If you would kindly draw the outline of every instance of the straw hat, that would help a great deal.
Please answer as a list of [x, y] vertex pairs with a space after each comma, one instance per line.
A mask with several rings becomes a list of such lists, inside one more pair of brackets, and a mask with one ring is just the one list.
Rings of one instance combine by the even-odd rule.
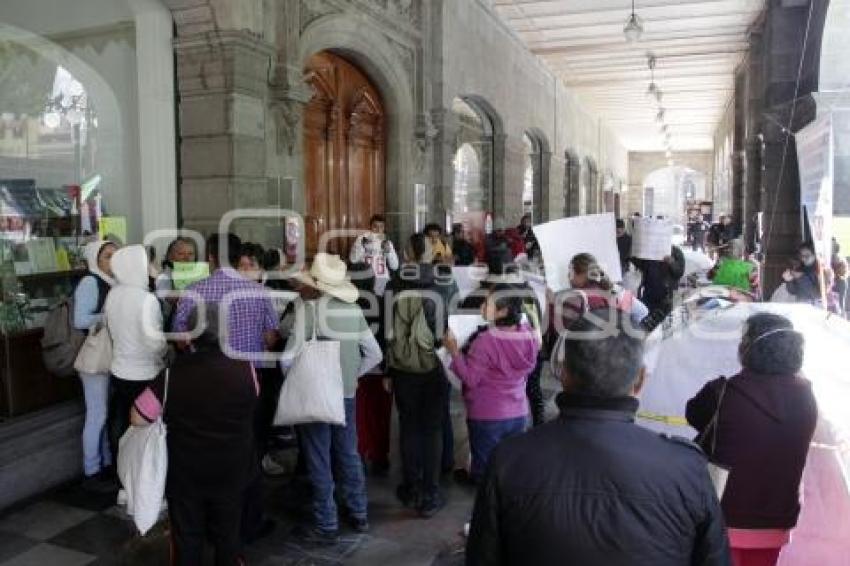
[[296, 277], [302, 282], [342, 301], [348, 303], [355, 303], [359, 296], [359, 291], [349, 280], [346, 275], [347, 268], [345, 262], [341, 260], [339, 256], [325, 253], [316, 253], [309, 273], [301, 273]]

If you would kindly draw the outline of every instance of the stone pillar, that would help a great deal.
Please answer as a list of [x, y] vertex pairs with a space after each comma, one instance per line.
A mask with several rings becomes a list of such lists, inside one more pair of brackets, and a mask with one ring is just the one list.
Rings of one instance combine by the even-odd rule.
[[[268, 95], [268, 74], [275, 47], [247, 31], [213, 31], [180, 37], [175, 41], [181, 141], [182, 206], [185, 227], [208, 233], [216, 229], [223, 214], [234, 209], [265, 207], [268, 203], [266, 172], [266, 102]], [[246, 238], [264, 242], [266, 233], [263, 223], [244, 221], [233, 228]]]
[[539, 172], [539, 180], [535, 179], [535, 186], [540, 188], [540, 195], [535, 195], [535, 199], [539, 198], [539, 211], [540, 217], [534, 219], [535, 223], [546, 222], [553, 219], [553, 216], [550, 203], [550, 175], [552, 167], [552, 151], [541, 151], [539, 154], [539, 161], [540, 165]]
[[431, 220], [443, 225], [447, 213], [453, 209], [453, 200], [454, 162], [456, 147], [456, 141], [459, 124], [457, 118], [450, 109], [440, 108], [431, 111], [432, 121], [435, 127], [435, 133], [433, 141], [433, 184], [431, 198], [431, 208], [432, 212]]
[[492, 209], [491, 211], [494, 219], [503, 219], [508, 222], [507, 214], [510, 209], [507, 202], [508, 195], [505, 187], [506, 169], [508, 167], [506, 147], [507, 135], [501, 132], [495, 132], [492, 137], [492, 148], [493, 162], [490, 168], [492, 175], [490, 185], [491, 192], [490, 199]]

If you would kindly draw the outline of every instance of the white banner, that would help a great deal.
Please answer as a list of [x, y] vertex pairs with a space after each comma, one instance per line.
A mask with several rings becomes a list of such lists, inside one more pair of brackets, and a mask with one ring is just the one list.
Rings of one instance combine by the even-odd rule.
[[546, 276], [546, 283], [549, 288], [556, 292], [569, 288], [569, 269], [572, 258], [581, 253], [589, 253], [594, 255], [602, 268], [612, 281], [619, 282], [622, 278], [618, 248], [616, 242], [615, 216], [611, 213], [565, 218], [534, 226], [533, 230], [541, 249]]
[[831, 256], [832, 221], [833, 213], [833, 187], [834, 141], [831, 115], [827, 114], [820, 117], [799, 131], [795, 136], [797, 149], [800, 184], [801, 204], [807, 216], [817, 254], [824, 260], [828, 262]]
[[673, 232], [673, 226], [669, 221], [649, 218], [637, 218], [634, 222], [634, 230], [632, 248], [632, 256], [640, 259], [660, 261], [671, 255]]

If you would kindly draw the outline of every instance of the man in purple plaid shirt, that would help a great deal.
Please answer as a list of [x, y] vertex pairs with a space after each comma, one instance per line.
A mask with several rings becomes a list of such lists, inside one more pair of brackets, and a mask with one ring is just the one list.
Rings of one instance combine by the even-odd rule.
[[[173, 332], [184, 333], [191, 331], [196, 319], [197, 309], [194, 293], [200, 297], [207, 316], [207, 327], [217, 329], [220, 319], [219, 309], [222, 303], [227, 303], [228, 309], [222, 321], [227, 325], [217, 334], [226, 338], [228, 348], [224, 352], [232, 357], [249, 360], [261, 367], [275, 364], [262, 361], [266, 353], [279, 339], [279, 320], [268, 292], [264, 287], [241, 276], [232, 266], [238, 261], [241, 245], [240, 239], [232, 233], [222, 237], [215, 233], [207, 241], [208, 260], [215, 269], [210, 277], [187, 287], [190, 292], [181, 297], [173, 321]], [[229, 266], [220, 265], [220, 251], [223, 238], [227, 238]]]

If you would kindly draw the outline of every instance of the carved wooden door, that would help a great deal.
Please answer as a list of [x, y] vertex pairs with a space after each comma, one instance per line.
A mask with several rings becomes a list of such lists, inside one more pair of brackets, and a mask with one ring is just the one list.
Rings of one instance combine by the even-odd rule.
[[305, 76], [315, 93], [304, 111], [304, 146], [306, 202], [305, 231], [307, 256], [311, 257], [319, 250], [346, 256], [355, 236], [352, 232], [342, 237], [321, 238], [332, 230], [345, 229], [353, 231], [366, 230], [371, 215], [385, 213], [385, 146], [383, 105], [378, 91], [358, 68], [337, 55], [322, 51], [309, 59]]

